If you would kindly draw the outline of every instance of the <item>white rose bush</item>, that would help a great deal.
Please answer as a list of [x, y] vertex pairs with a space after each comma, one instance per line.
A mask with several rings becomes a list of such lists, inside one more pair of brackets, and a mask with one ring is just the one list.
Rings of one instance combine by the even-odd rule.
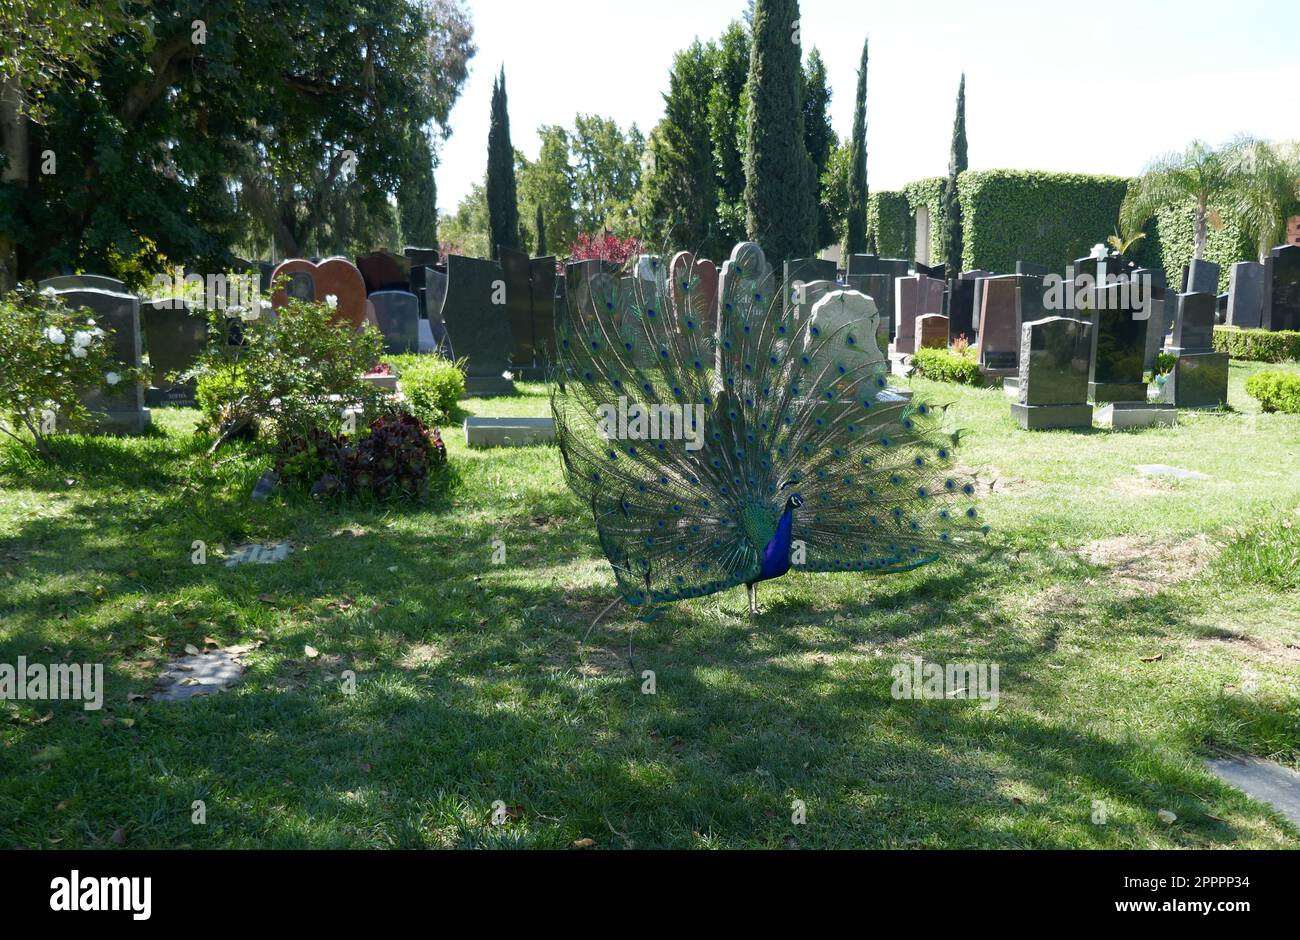
[[0, 299], [0, 436], [15, 442], [32, 455], [48, 462], [56, 462], [50, 438], [59, 430], [87, 428], [92, 418], [80, 399], [88, 393], [120, 382], [137, 381], [141, 378], [112, 360], [110, 336], [96, 324], [85, 309], [69, 310], [50, 292], [39, 293], [21, 287]]

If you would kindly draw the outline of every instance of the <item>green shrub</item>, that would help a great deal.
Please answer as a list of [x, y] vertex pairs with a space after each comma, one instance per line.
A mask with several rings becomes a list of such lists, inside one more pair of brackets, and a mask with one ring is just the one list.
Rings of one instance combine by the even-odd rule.
[[[919, 256], [921, 246], [916, 245], [916, 216], [918, 208], [923, 207], [928, 208], [929, 220], [929, 232], [928, 257], [932, 265], [941, 263], [943, 258], [942, 239], [942, 196], [947, 177], [940, 176], [918, 180], [906, 185], [901, 190], [908, 202], [910, 213], [907, 243]], [[952, 272], [948, 272], [949, 278], [956, 275]]]
[[1215, 561], [1216, 570], [1224, 580], [1234, 583], [1266, 586], [1278, 590], [1300, 590], [1300, 515], [1290, 518], [1284, 518], [1262, 525], [1238, 538], [1227, 546]]
[[910, 258], [914, 256], [912, 244], [915, 236], [915, 224], [907, 196], [902, 192], [872, 191], [868, 198], [867, 221], [868, 231], [875, 235], [877, 252], [881, 257], [900, 258]]
[[970, 352], [961, 353], [946, 349], [928, 347], [919, 349], [913, 357], [913, 365], [919, 373], [930, 379], [976, 386], [983, 385], [983, 378], [976, 359]]
[[1172, 372], [1177, 360], [1177, 356], [1171, 353], [1161, 351], [1157, 353], [1153, 371], [1157, 375], [1167, 374]]
[[[275, 441], [320, 431], [336, 432], [358, 417], [368, 422], [381, 411], [387, 394], [362, 378], [382, 354], [383, 335], [371, 325], [357, 331], [350, 322], [335, 320], [332, 305], [292, 300], [269, 316], [269, 302], [263, 299], [250, 309], [209, 310], [212, 336], [216, 337], [187, 376], [195, 378], [204, 395], [199, 404], [216, 419], [217, 439], [211, 451], [255, 425]], [[240, 316], [241, 343], [233, 346], [225, 341], [234, 315]]]
[[1234, 359], [1274, 363], [1289, 361], [1300, 361], [1300, 331], [1289, 331], [1245, 330], [1227, 326], [1215, 326], [1213, 338], [1215, 351], [1226, 352]]
[[18, 442], [35, 456], [47, 461], [55, 460], [48, 438], [60, 429], [92, 425], [92, 415], [82, 400], [89, 394], [121, 384], [123, 389], [144, 378], [143, 370], [126, 370], [113, 363], [111, 340], [84, 309], [68, 310], [52, 292], [39, 294], [26, 285], [0, 298], [0, 432]]
[[429, 425], [445, 424], [455, 414], [458, 401], [465, 393], [465, 375], [462, 362], [454, 362], [435, 355], [403, 355], [388, 357], [398, 371], [401, 389], [413, 414]]
[[1300, 375], [1275, 371], [1267, 371], [1251, 376], [1246, 383], [1246, 392], [1259, 401], [1265, 412], [1281, 412], [1291, 414], [1300, 414]]

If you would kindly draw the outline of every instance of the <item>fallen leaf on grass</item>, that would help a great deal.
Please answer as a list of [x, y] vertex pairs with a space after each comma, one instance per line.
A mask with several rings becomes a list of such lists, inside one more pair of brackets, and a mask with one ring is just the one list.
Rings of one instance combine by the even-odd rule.
[[137, 693], [128, 693], [127, 698], [128, 704], [138, 701], [147, 701], [147, 696]]
[[1160, 809], [1157, 814], [1159, 819], [1166, 824], [1172, 824], [1178, 819], [1175, 813], [1165, 809]]
[[319, 651], [310, 645], [304, 645], [304, 652], [307, 658], [312, 659], [319, 656]]
[[1163, 653], [1157, 654], [1151, 657], [1143, 657], [1140, 661], [1144, 663], [1149, 663], [1161, 661], [1163, 660]]
[[186, 644], [184, 648], [186, 653], [191, 656], [195, 656], [200, 655], [200, 650], [192, 644]]
[[572, 848], [589, 848], [595, 846], [595, 841], [590, 838], [582, 838], [574, 841], [572, 844]]

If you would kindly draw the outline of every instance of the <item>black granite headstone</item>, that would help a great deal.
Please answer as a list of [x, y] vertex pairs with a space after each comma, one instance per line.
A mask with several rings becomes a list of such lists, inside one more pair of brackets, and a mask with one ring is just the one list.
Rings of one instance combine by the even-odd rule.
[[1268, 259], [1266, 276], [1264, 328], [1275, 331], [1281, 330], [1300, 331], [1300, 245], [1285, 245], [1273, 249]]
[[1202, 259], [1193, 259], [1188, 266], [1187, 283], [1183, 293], [1204, 293], [1216, 295], [1220, 292], [1218, 288], [1221, 269], [1217, 263]]
[[1213, 352], [1213, 331], [1216, 307], [1216, 295], [1205, 293], [1184, 293], [1177, 296], [1177, 314], [1175, 319], [1172, 345], [1170, 351], [1177, 355], [1185, 353]]
[[499, 245], [498, 254], [506, 285], [506, 308], [513, 336], [512, 365], [518, 370], [529, 369], [535, 365], [535, 344], [531, 303], [530, 265], [527, 253]]
[[532, 326], [536, 366], [525, 373], [529, 378], [543, 378], [555, 356], [555, 299], [557, 279], [556, 272], [556, 260], [552, 255], [530, 259], [530, 296]]
[[56, 291], [92, 289], [107, 291], [117, 293], [128, 293], [125, 283], [117, 279], [106, 276], [90, 274], [78, 274], [74, 275], [64, 275], [48, 278], [38, 283], [38, 289], [43, 290], [52, 289]]
[[1071, 317], [1048, 317], [1022, 324], [1017, 402], [1012, 405], [1012, 413], [1024, 429], [1091, 427], [1093, 409], [1087, 404], [1092, 325]]
[[1136, 318], [1131, 296], [1125, 304], [1125, 287], [1119, 284], [1096, 290], [1095, 307], [1089, 313], [1093, 329], [1089, 392], [1090, 397], [1094, 402], [1145, 403], [1147, 399], [1147, 387], [1143, 374], [1149, 320]]
[[1225, 322], [1229, 325], [1245, 329], [1260, 328], [1264, 303], [1264, 264], [1253, 261], [1244, 261], [1235, 264], [1230, 268], [1229, 277], [1228, 303]]
[[149, 356], [152, 384], [147, 393], [149, 405], [170, 404], [191, 407], [195, 402], [195, 382], [169, 379], [173, 375], [178, 376], [193, 366], [207, 343], [208, 323], [203, 311], [193, 308], [187, 301], [170, 299], [151, 300], [142, 305], [141, 316], [145, 348]]
[[510, 366], [513, 341], [507, 304], [505, 274], [496, 262], [453, 255], [448, 257], [447, 292], [442, 309], [442, 318], [456, 355], [467, 359], [467, 395], [508, 394], [514, 390], [513, 381], [503, 376]]
[[796, 303], [797, 284], [817, 281], [835, 281], [837, 276], [836, 264], [832, 261], [814, 258], [789, 260], [784, 263], [784, 279], [783, 312], [787, 317]]

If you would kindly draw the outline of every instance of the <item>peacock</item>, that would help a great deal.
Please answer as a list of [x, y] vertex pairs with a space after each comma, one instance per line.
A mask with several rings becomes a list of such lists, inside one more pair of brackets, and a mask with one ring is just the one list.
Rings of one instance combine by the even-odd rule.
[[986, 531], [973, 503], [976, 487], [953, 470], [957, 433], [945, 428], [944, 409], [891, 386], [876, 306], [870, 297], [829, 282], [781, 284], [757, 243], [738, 244], [720, 270], [682, 251], [666, 264], [657, 256], [642, 256], [627, 274], [597, 261], [571, 266], [557, 326], [551, 400], [566, 482], [591, 511], [623, 602], [648, 607], [746, 585], [751, 615], [757, 613], [757, 585], [791, 571], [896, 573], [920, 567], [973, 543], [973, 533]]

